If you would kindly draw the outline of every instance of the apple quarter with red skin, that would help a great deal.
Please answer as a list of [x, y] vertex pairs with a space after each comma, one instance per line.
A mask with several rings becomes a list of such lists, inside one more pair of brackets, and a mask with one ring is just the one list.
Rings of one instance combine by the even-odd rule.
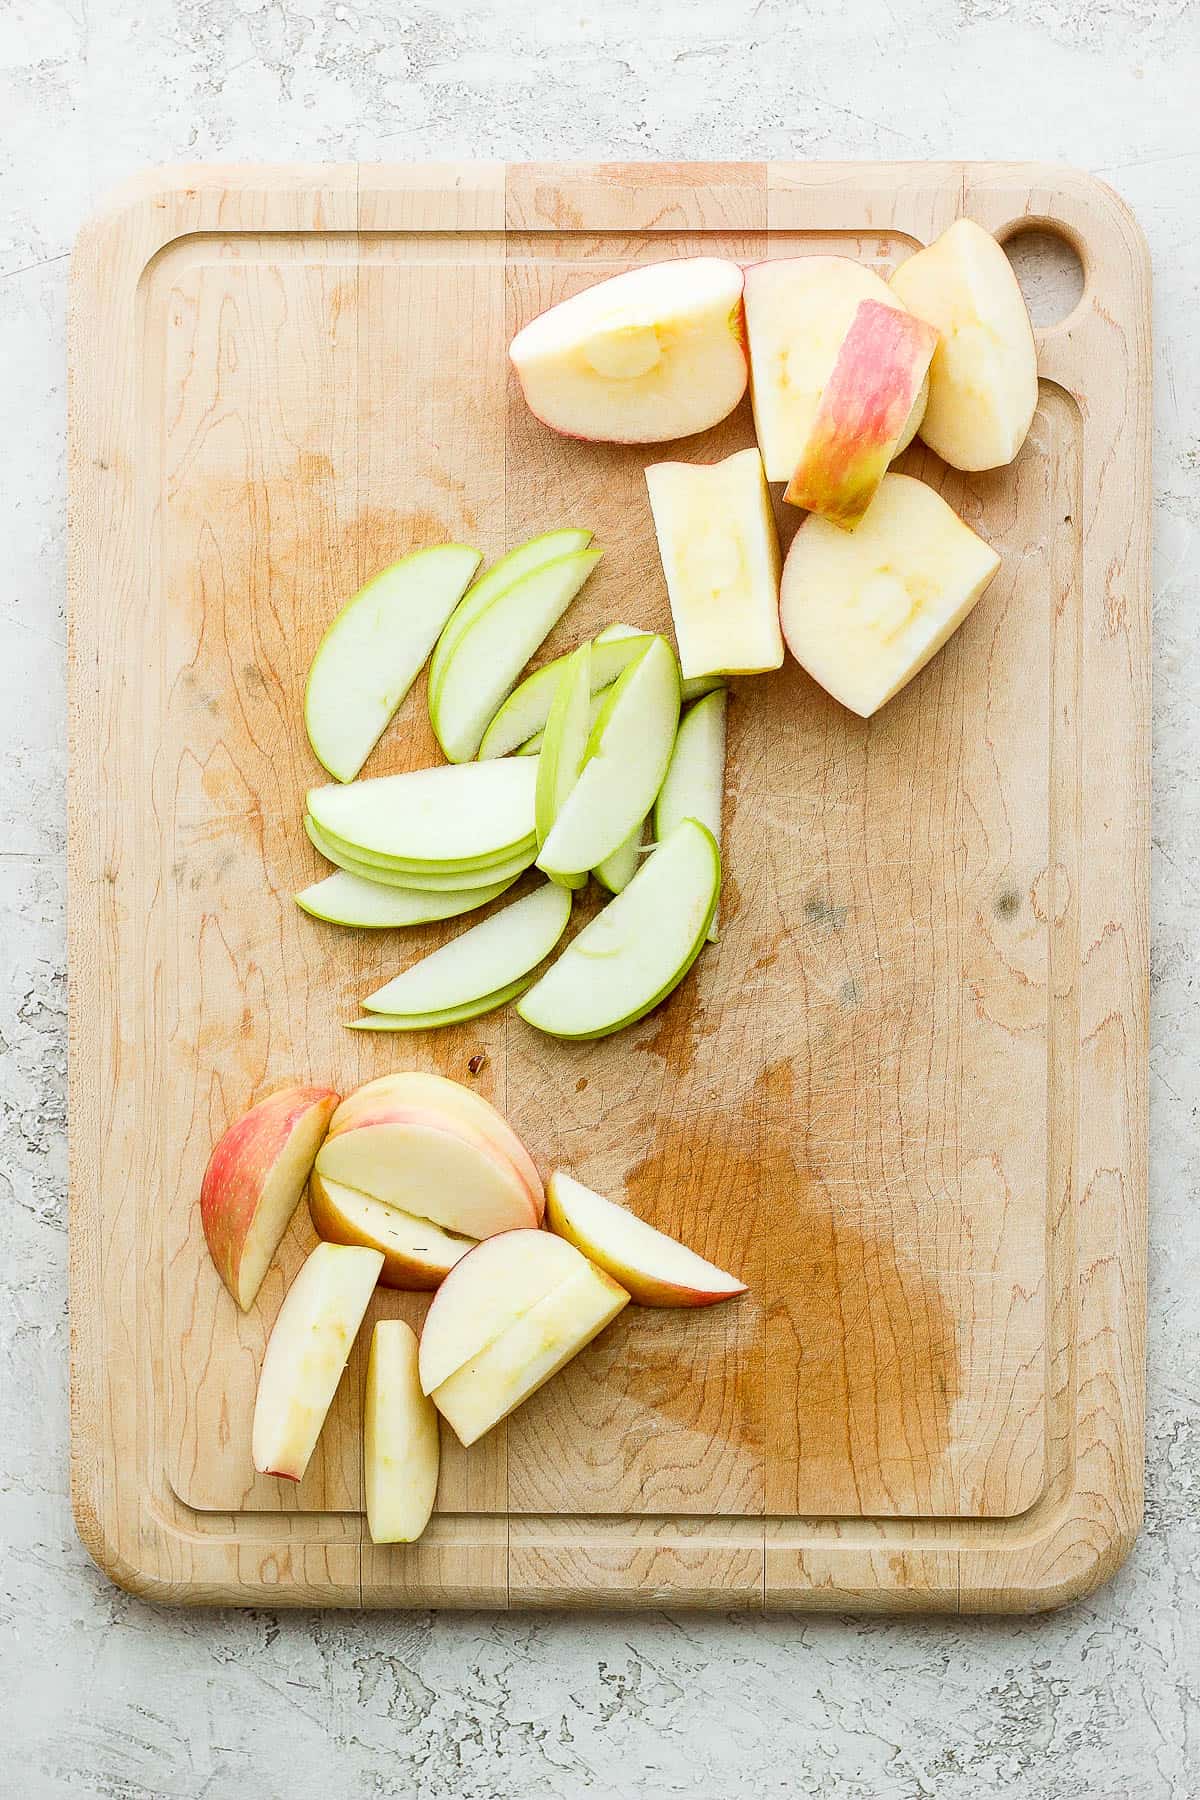
[[410, 1327], [400, 1319], [377, 1321], [372, 1336], [365, 1389], [363, 1433], [365, 1506], [369, 1530], [373, 1543], [410, 1543], [420, 1537], [427, 1524], [435, 1503], [440, 1461], [440, 1438], [437, 1410], [419, 1387], [417, 1338]]
[[805, 446], [783, 497], [788, 503], [820, 514], [848, 530], [860, 522], [897, 450], [928, 371], [939, 338], [935, 329], [920, 319], [869, 298], [859, 304], [822, 392]]
[[586, 288], [533, 319], [512, 340], [509, 353], [531, 412], [544, 424], [565, 435], [590, 440], [629, 443], [665, 442], [710, 428], [733, 411], [746, 391], [747, 371], [742, 308], [743, 272], [735, 262], [701, 256], [641, 266]]
[[337, 1135], [326, 1137], [315, 1166], [323, 1179], [332, 1180], [415, 1215], [425, 1217], [453, 1233], [478, 1238], [538, 1224], [538, 1210], [530, 1190], [514, 1166], [488, 1139], [441, 1114], [388, 1107], [375, 1115], [368, 1114]]
[[251, 1306], [299, 1201], [340, 1096], [333, 1089], [311, 1085], [291, 1085], [264, 1098], [227, 1129], [213, 1150], [201, 1186], [201, 1218], [210, 1254], [225, 1285], [243, 1312]]
[[438, 1290], [428, 1310], [421, 1335], [420, 1368], [423, 1391], [430, 1392], [501, 1335], [517, 1319], [553, 1290], [588, 1266], [582, 1254], [563, 1239], [541, 1230], [531, 1229], [495, 1235], [479, 1244], [453, 1268]]
[[552, 1230], [570, 1242], [627, 1290], [633, 1302], [644, 1306], [681, 1308], [712, 1305], [748, 1292], [746, 1284], [712, 1264], [670, 1236], [654, 1228], [626, 1208], [588, 1188], [561, 1170], [554, 1172], [548, 1184], [548, 1222]]
[[256, 1470], [299, 1482], [303, 1477], [382, 1268], [383, 1255], [371, 1249], [320, 1243], [312, 1250], [289, 1289], [271, 1330], [260, 1374], [252, 1430], [253, 1459]]
[[405, 1291], [431, 1291], [437, 1288], [453, 1266], [474, 1247], [476, 1239], [447, 1232], [427, 1218], [422, 1218], [321, 1176], [314, 1170], [309, 1189], [309, 1210], [315, 1230], [324, 1241], [373, 1249], [383, 1253], [384, 1261], [379, 1280], [382, 1285]]

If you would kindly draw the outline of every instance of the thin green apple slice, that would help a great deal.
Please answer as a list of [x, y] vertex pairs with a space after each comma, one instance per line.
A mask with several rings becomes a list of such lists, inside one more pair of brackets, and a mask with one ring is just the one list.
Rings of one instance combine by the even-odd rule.
[[358, 860], [338, 843], [323, 834], [310, 817], [306, 816], [304, 822], [306, 833], [317, 851], [338, 867], [363, 879], [385, 885], [434, 892], [453, 892], [514, 879], [534, 862], [536, 855], [536, 843], [532, 843], [521, 853], [501, 863], [489, 864], [478, 869], [456, 868], [445, 871], [398, 869]]
[[316, 826], [309, 815], [306, 827], [311, 838], [313, 830], [340, 856], [362, 865], [372, 877], [378, 869], [401, 875], [412, 873], [426, 875], [462, 874], [468, 877], [478, 875], [492, 879], [500, 878], [493, 871], [501, 870], [530, 851], [536, 856], [536, 834], [532, 831], [517, 844], [506, 848], [503, 852], [476, 859], [445, 859], [416, 861], [381, 855], [346, 842], [336, 834]]
[[[478, 754], [482, 761], [514, 753], [529, 753], [529, 741], [544, 730], [551, 705], [570, 652], [545, 665], [521, 682], [500, 708], [486, 730]], [[610, 626], [592, 642], [591, 689], [594, 695], [610, 686], [648, 645], [650, 634], [622, 625]]]
[[378, 573], [342, 608], [325, 633], [311, 663], [305, 694], [305, 724], [313, 751], [329, 773], [344, 783], [356, 776], [411, 687], [482, 560], [479, 551], [459, 544], [442, 544], [414, 553]]
[[388, 886], [340, 870], [295, 895], [297, 904], [313, 917], [334, 924], [362, 928], [387, 928], [404, 927], [444, 920], [483, 906], [511, 887], [513, 878], [485, 887], [449, 892], [433, 892]]
[[592, 871], [599, 883], [611, 893], [615, 895], [623, 892], [633, 878], [640, 864], [645, 825], [643, 819], [625, 841]]
[[[726, 752], [727, 691], [723, 689], [711, 691], [685, 713], [679, 727], [671, 762], [655, 805], [654, 826], [656, 840], [662, 841], [683, 818], [694, 818], [707, 827], [720, 847]], [[709, 939], [717, 941], [717, 920], [715, 914]]]
[[704, 944], [715, 909], [720, 885], [720, 852], [709, 830], [694, 820], [684, 820], [646, 861], [625, 889], [590, 922], [518, 1004], [519, 1015], [541, 1031], [561, 1038], [590, 1039], [606, 1036], [639, 1019], [659, 1004], [688, 972]]
[[474, 1019], [498, 1008], [526, 991], [533, 981], [533, 975], [528, 973], [500, 989], [457, 1006], [421, 1013], [393, 1014], [376, 1014], [348, 1022], [347, 1029], [382, 1032], [401, 1032], [434, 1029]]
[[[603, 709], [611, 690], [611, 686], [593, 692], [589, 701], [588, 721], [589, 733]], [[544, 728], [519, 748], [517, 754], [523, 756], [540, 754], [546, 734]]]
[[[585, 644], [567, 660], [548, 716], [539, 760], [535, 804], [536, 831], [539, 848], [544, 844], [579, 777], [589, 742], [591, 687], [590, 682], [591, 644]], [[587, 874], [552, 877], [566, 889], [583, 886]]]
[[562, 557], [587, 548], [593, 538], [591, 530], [563, 529], [541, 535], [515, 548], [502, 557], [468, 590], [449, 619], [434, 650], [430, 665], [428, 686], [431, 694], [439, 684], [450, 656], [464, 632], [500, 594], [530, 572]]
[[306, 808], [320, 830], [353, 850], [404, 861], [440, 864], [512, 855], [534, 831], [537, 764], [533, 759], [506, 759], [489, 763], [439, 767], [310, 790]]
[[680, 683], [683, 703], [688, 704], [713, 692], [724, 689], [726, 685], [723, 677], [718, 674], [708, 674], [684, 679]]
[[496, 597], [462, 632], [447, 660], [438, 685], [430, 692], [430, 721], [440, 744], [450, 763], [463, 763], [475, 756], [487, 726], [515, 684], [521, 672], [573, 600], [600, 558], [600, 550], [580, 550], [532, 571]]
[[458, 1007], [511, 986], [545, 959], [560, 939], [571, 915], [571, 893], [547, 881], [529, 894], [498, 911], [414, 964], [363, 1000], [364, 1011], [389, 1014], [432, 1014]]
[[614, 685], [592, 732], [583, 770], [538, 856], [538, 866], [552, 877], [577, 874], [597, 867], [622, 844], [653, 805], [669, 763], [679, 718], [680, 700], [678, 664], [669, 643], [657, 636]]

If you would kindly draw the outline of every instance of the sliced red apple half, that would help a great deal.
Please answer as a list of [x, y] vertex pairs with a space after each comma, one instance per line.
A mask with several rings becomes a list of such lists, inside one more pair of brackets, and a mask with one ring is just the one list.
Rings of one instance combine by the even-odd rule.
[[448, 1232], [428, 1218], [419, 1217], [321, 1176], [314, 1171], [309, 1190], [309, 1209], [315, 1229], [324, 1241], [375, 1249], [385, 1257], [379, 1279], [383, 1285], [406, 1291], [433, 1291], [451, 1270], [474, 1246], [476, 1239]]
[[746, 1284], [712, 1264], [670, 1236], [649, 1225], [625, 1207], [593, 1191], [560, 1170], [553, 1173], [548, 1184], [548, 1221], [551, 1227], [624, 1287], [637, 1304], [654, 1307], [694, 1307], [711, 1305], [747, 1292]]

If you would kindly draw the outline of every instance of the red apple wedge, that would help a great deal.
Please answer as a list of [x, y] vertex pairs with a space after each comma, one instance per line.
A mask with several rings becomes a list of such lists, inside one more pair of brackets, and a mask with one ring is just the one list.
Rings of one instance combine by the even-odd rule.
[[328, 1136], [317, 1158], [316, 1171], [325, 1180], [332, 1180], [419, 1217], [428, 1218], [451, 1233], [478, 1238], [538, 1224], [538, 1210], [526, 1183], [493, 1143], [464, 1124], [445, 1115], [389, 1105], [373, 1113], [366, 1113], [336, 1135]]
[[425, 1530], [435, 1502], [440, 1460], [440, 1442], [437, 1410], [421, 1389], [418, 1376], [418, 1348], [416, 1336], [405, 1321], [390, 1319], [377, 1322], [372, 1337], [364, 1401], [364, 1486], [368, 1527], [374, 1544], [414, 1542]]
[[643, 1306], [676, 1308], [708, 1306], [748, 1292], [746, 1285], [623, 1207], [588, 1188], [560, 1170], [551, 1175], [548, 1190], [548, 1222], [552, 1230], [576, 1246], [587, 1257], [625, 1288], [634, 1302]]
[[406, 1291], [431, 1291], [437, 1288], [453, 1266], [472, 1248], [477, 1240], [447, 1232], [432, 1222], [324, 1178], [314, 1170], [309, 1189], [309, 1211], [319, 1236], [328, 1242], [366, 1247], [382, 1252], [385, 1261], [379, 1278], [382, 1285]]
[[429, 1308], [422, 1331], [420, 1361], [422, 1387], [427, 1394], [488, 1345], [549, 1292], [578, 1272], [583, 1260], [573, 1246], [545, 1231], [529, 1229], [497, 1235], [482, 1242], [455, 1266], [440, 1287]]
[[923, 384], [939, 337], [935, 329], [922, 320], [871, 298], [860, 301], [823, 390], [797, 465], [784, 496], [786, 502], [817, 513], [845, 529], [853, 529], [863, 517], [897, 451]]
[[314, 1247], [286, 1295], [271, 1332], [260, 1375], [252, 1431], [253, 1462], [258, 1471], [296, 1481], [302, 1480], [384, 1262], [381, 1254], [373, 1250], [322, 1243]]
[[251, 1306], [299, 1200], [339, 1098], [332, 1088], [309, 1085], [290, 1085], [264, 1098], [226, 1130], [212, 1152], [201, 1187], [201, 1217], [210, 1255], [225, 1285], [243, 1312]]

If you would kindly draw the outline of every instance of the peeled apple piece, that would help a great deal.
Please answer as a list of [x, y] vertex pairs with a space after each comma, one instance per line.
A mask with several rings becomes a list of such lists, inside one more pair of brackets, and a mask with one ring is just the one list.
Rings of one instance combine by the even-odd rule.
[[661, 262], [636, 268], [587, 288], [532, 320], [514, 337], [509, 350], [529, 408], [545, 424], [566, 435], [584, 439], [629, 443], [663, 442], [705, 430], [727, 416], [741, 399], [748, 381], [742, 311], [743, 273], [735, 262], [703, 257]]
[[891, 289], [910, 310], [937, 330], [939, 337], [931, 366], [929, 399], [919, 432], [925, 442], [952, 467], [971, 472], [1005, 466], [1015, 458], [1027, 435], [1039, 399], [1036, 348], [1028, 312], [1011, 263], [993, 236], [970, 219], [959, 219], [931, 245], [905, 261], [892, 277]]
[[715, 464], [662, 463], [646, 468], [646, 479], [684, 677], [691, 679], [729, 673], [755, 673], [780, 667], [784, 654], [778, 619], [780, 552], [771, 501], [758, 451], [750, 448]]
[[1000, 557], [960, 519], [942, 497], [920, 480], [889, 472], [860, 525], [850, 534], [812, 513], [803, 521], [789, 552], [781, 583], [783, 632], [793, 656], [834, 698], [862, 717], [871, 716], [925, 666], [967, 616], [1000, 567]]

